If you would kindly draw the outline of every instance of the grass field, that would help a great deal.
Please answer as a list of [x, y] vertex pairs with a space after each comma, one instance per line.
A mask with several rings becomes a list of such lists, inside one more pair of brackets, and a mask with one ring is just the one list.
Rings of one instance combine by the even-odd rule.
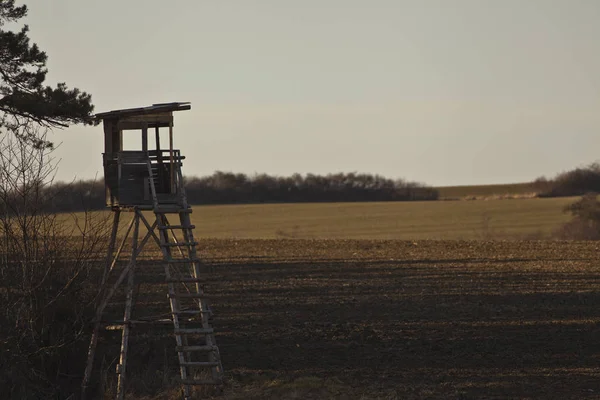
[[[597, 398], [600, 391], [600, 344], [598, 337], [600, 291], [598, 245], [593, 242], [406, 241], [331, 240], [210, 240], [200, 240], [201, 256], [214, 272], [208, 274], [206, 287], [215, 313], [214, 322], [227, 380], [221, 399], [570, 399]], [[172, 340], [151, 343], [142, 331], [135, 330], [130, 343], [131, 398], [150, 399], [177, 398], [175, 357]], [[141, 285], [134, 315], [157, 313], [160, 305], [168, 313], [164, 288]], [[103, 357], [109, 361], [118, 355], [118, 333], [113, 333], [113, 348], [104, 348]], [[149, 267], [139, 269], [140, 279], [152, 277], [158, 270]]]
[[233, 238], [382, 239], [418, 240], [427, 239], [449, 240], [492, 239], [516, 239], [547, 238], [552, 232], [571, 217], [563, 212], [564, 206], [573, 202], [576, 198], [555, 198], [539, 199], [522, 199], [471, 201], [392, 202], [350, 203], [265, 204], [241, 205], [194, 206], [192, 216], [196, 236], [206, 238]]
[[196, 235], [200, 237], [231, 238], [333, 238], [366, 239], [482, 239], [490, 238], [511, 239], [546, 236], [570, 218], [562, 210], [564, 206], [573, 202], [574, 198], [558, 198], [554, 199], [515, 199], [511, 200], [366, 203], [277, 204], [259, 205], [210, 206], [194, 207], [192, 218], [196, 227]]
[[536, 188], [534, 187], [533, 183], [519, 183], [515, 184], [508, 184], [461, 186], [436, 187], [442, 199], [449, 198], [480, 197], [512, 195], [524, 195], [537, 192]]

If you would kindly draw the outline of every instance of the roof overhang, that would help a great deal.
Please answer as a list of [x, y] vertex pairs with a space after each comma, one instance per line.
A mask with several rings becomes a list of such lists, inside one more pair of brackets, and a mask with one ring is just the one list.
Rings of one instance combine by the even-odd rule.
[[123, 109], [110, 111], [97, 114], [93, 117], [97, 120], [111, 119], [116, 120], [134, 118], [138, 121], [142, 121], [145, 119], [152, 120], [152, 116], [160, 117], [168, 114], [169, 116], [174, 111], [182, 111], [191, 109], [191, 102], [174, 102], [172, 103], [161, 103], [146, 107]]

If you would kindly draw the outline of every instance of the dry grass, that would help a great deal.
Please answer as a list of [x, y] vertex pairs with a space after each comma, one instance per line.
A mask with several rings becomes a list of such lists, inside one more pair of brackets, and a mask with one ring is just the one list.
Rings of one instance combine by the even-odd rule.
[[192, 221], [196, 227], [195, 233], [197, 237], [210, 238], [282, 238], [377, 239], [421, 240], [426, 239], [447, 240], [544, 238], [570, 218], [562, 210], [564, 206], [573, 202], [574, 198], [553, 198], [549, 199], [525, 199], [478, 201], [389, 202], [363, 203], [276, 204], [211, 206], [194, 206]]
[[406, 202], [384, 203], [282, 204], [195, 207], [192, 219], [197, 227], [196, 234], [201, 237], [232, 238], [341, 238], [364, 239], [399, 239], [403, 240], [418, 239], [476, 239], [493, 237], [502, 238], [521, 238], [533, 235], [546, 235], [568, 220], [568, 216], [562, 212], [562, 208], [574, 199], [532, 199], [465, 202]]

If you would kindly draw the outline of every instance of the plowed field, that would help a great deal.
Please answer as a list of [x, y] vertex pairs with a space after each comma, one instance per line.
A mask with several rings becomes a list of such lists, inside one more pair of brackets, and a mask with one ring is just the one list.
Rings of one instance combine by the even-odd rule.
[[[600, 267], [597, 243], [586, 242], [386, 241], [345, 240], [214, 240], [201, 240], [202, 256], [212, 268], [206, 289], [213, 299], [214, 323], [228, 382], [220, 399], [324, 398], [355, 399], [505, 399], [509, 398], [562, 399], [600, 398]], [[138, 294], [138, 305], [143, 303], [147, 293]], [[161, 396], [175, 396], [176, 392], [166, 389]], [[131, 358], [136, 357], [135, 342], [131, 344]]]

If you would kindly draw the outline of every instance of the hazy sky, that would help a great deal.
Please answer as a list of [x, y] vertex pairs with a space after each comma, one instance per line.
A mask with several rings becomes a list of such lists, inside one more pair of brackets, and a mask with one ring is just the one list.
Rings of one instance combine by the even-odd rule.
[[[180, 0], [174, 1], [142, 0], [30, 0], [28, 21], [32, 38], [49, 56], [49, 83], [64, 82], [92, 93], [97, 112], [175, 101], [192, 101], [192, 110], [175, 114], [175, 144], [187, 157], [184, 174], [205, 175], [216, 170], [284, 175], [293, 173], [366, 172], [442, 185], [520, 182], [600, 160], [600, 1], [596, 0], [301, 0]], [[59, 179], [102, 177], [102, 128], [74, 127], [54, 133], [53, 140], [63, 143], [56, 153], [61, 160]]]

